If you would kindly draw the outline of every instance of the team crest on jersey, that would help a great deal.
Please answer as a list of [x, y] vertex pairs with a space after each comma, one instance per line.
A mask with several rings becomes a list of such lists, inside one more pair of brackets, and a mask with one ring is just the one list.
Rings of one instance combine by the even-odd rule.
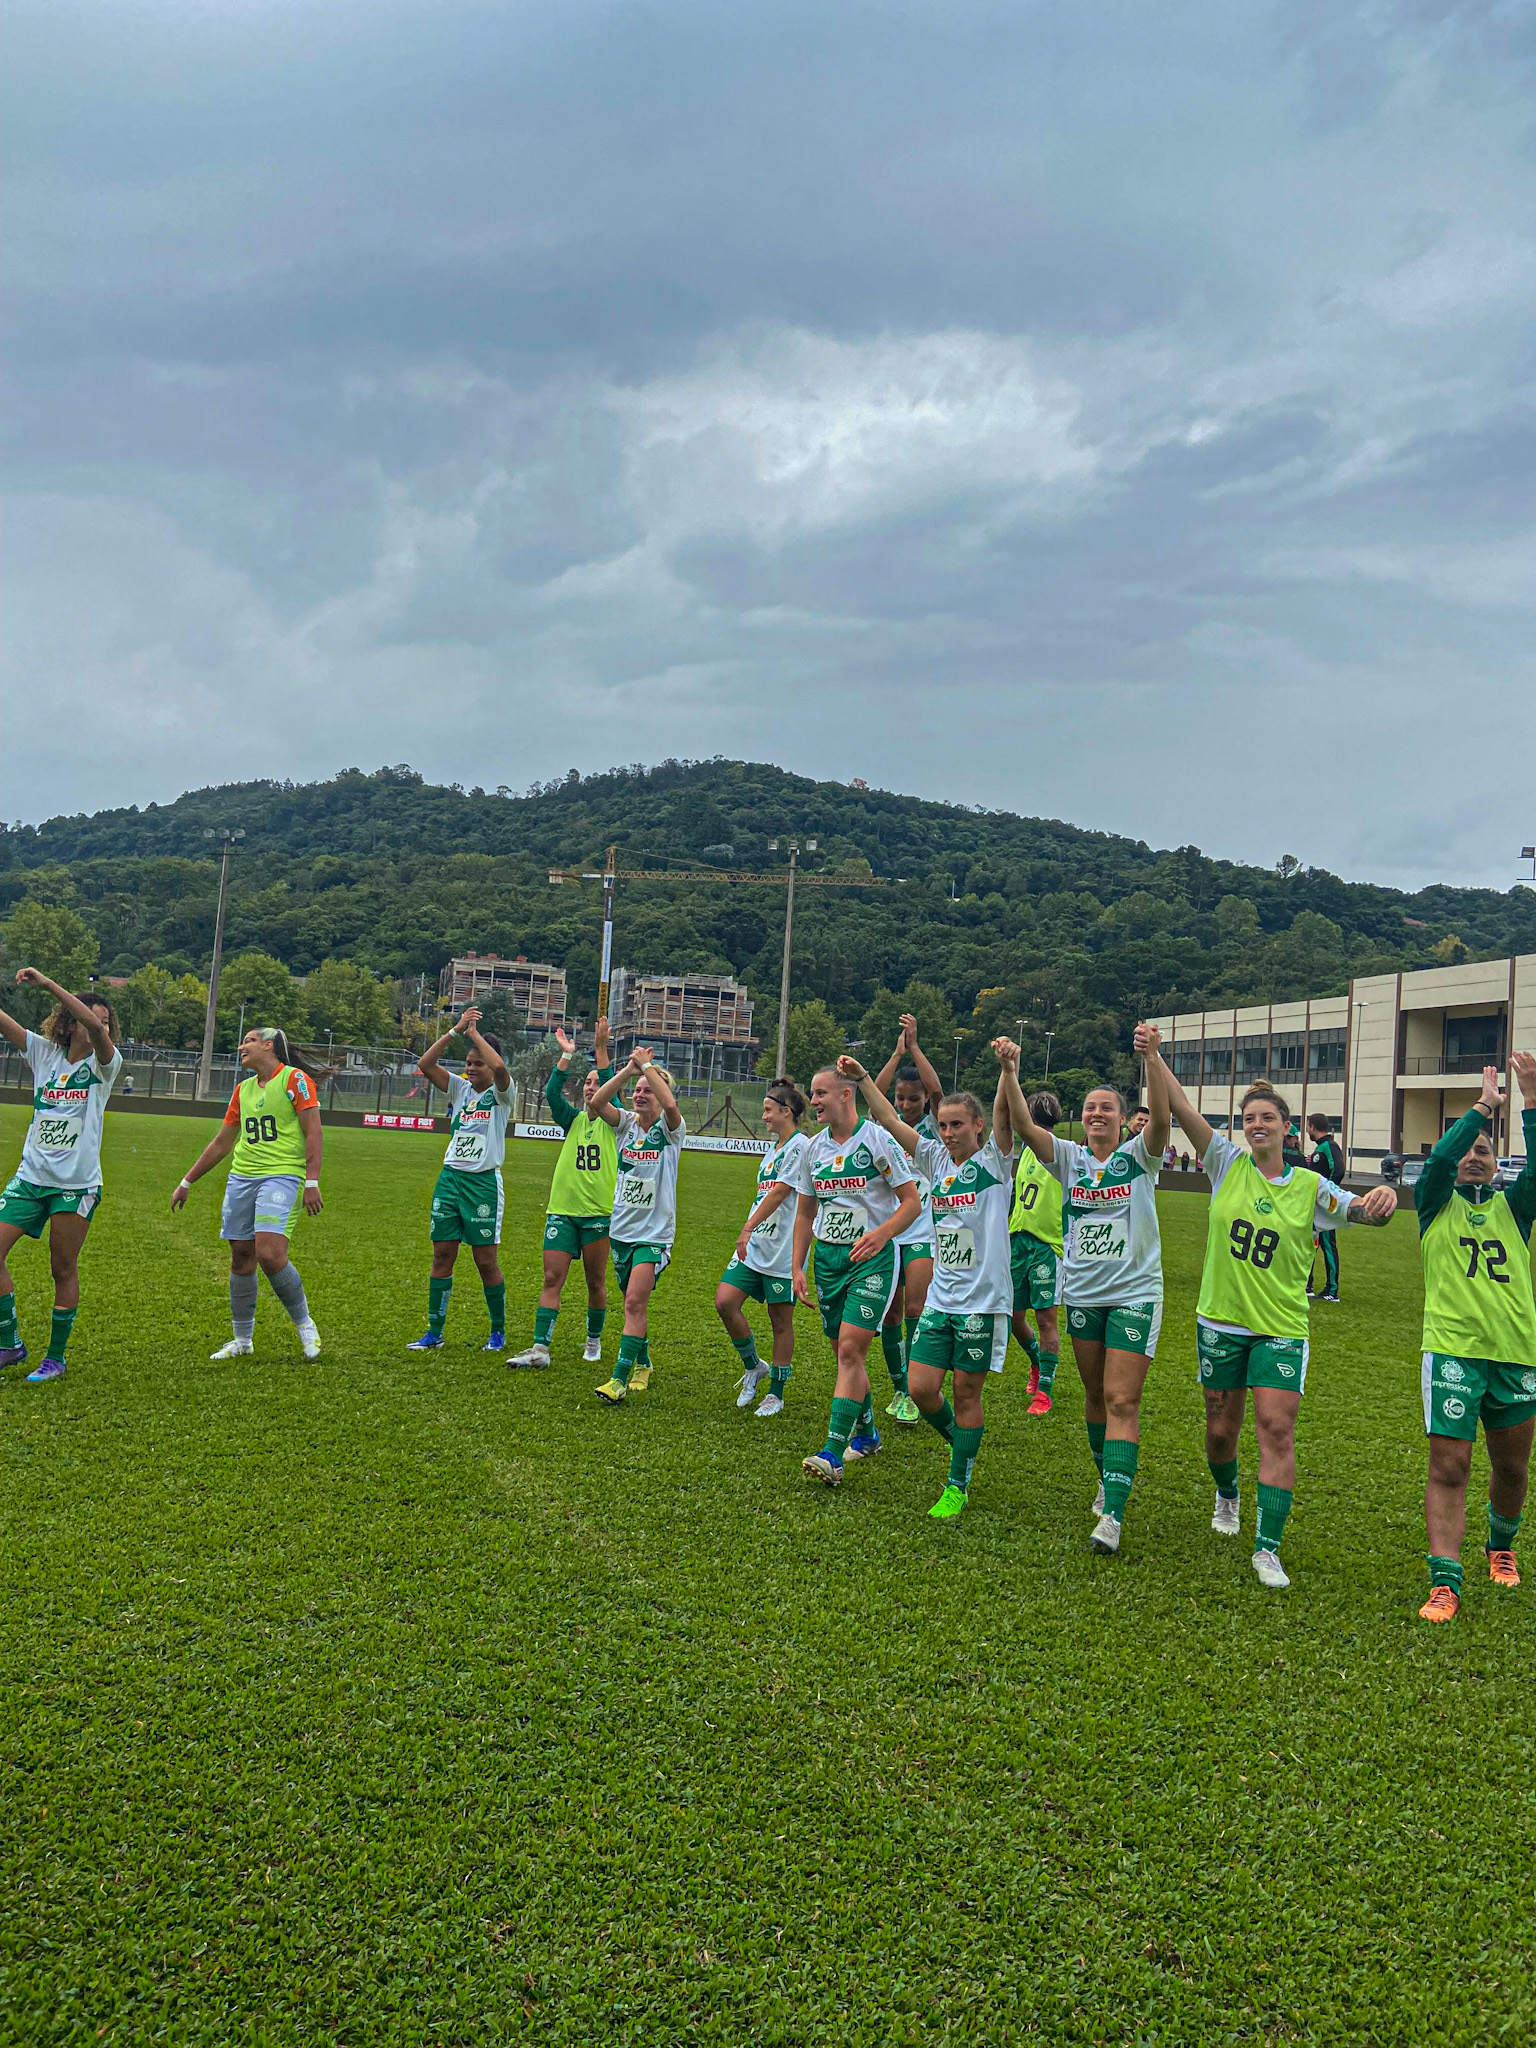
[[1479, 1207], [1471, 1209], [1465, 1220], [1469, 1229], [1478, 1230], [1486, 1228], [1490, 1218], [1485, 1210]]
[[1447, 1382], [1453, 1384], [1460, 1384], [1465, 1378], [1464, 1368], [1455, 1359], [1448, 1359], [1443, 1362], [1441, 1370], [1442, 1378]]
[[1267, 1195], [1260, 1194], [1255, 1199], [1253, 1205], [1255, 1212], [1261, 1215], [1271, 1215], [1274, 1211], [1274, 1205]]

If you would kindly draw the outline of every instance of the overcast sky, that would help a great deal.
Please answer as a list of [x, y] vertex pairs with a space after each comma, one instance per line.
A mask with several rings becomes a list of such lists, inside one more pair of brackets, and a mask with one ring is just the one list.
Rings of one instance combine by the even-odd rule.
[[210, 781], [409, 761], [433, 779], [520, 787], [575, 767], [725, 753], [950, 800], [986, 803], [1268, 863], [1287, 851], [1354, 877], [1509, 883], [1536, 825], [1535, 5], [1507, 0], [945, 0], [756, 0], [10, 0], [0, 83], [7, 356], [0, 816], [16, 819], [166, 797]]

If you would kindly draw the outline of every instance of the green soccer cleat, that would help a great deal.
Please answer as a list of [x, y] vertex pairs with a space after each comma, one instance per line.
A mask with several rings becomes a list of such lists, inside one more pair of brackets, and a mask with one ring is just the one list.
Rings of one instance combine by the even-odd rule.
[[921, 1412], [908, 1392], [898, 1392], [884, 1412], [897, 1423], [905, 1425], [915, 1424], [921, 1420]]
[[966, 1506], [967, 1495], [964, 1489], [952, 1483], [947, 1483], [939, 1499], [928, 1511], [929, 1518], [948, 1519], [958, 1516]]

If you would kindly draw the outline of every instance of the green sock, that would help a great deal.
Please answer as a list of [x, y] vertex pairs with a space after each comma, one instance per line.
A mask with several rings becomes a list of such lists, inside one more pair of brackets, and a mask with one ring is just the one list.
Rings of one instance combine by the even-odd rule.
[[1488, 1539], [1485, 1547], [1486, 1551], [1503, 1550], [1513, 1550], [1521, 1521], [1521, 1516], [1507, 1517], [1497, 1514], [1490, 1503], [1487, 1510], [1488, 1527]]
[[1039, 1390], [1048, 1395], [1052, 1393], [1059, 1362], [1059, 1353], [1040, 1349], [1038, 1354], [1039, 1364]]
[[594, 1309], [589, 1307], [586, 1312], [586, 1335], [589, 1340], [602, 1340], [607, 1313], [606, 1309]]
[[535, 1315], [535, 1342], [548, 1347], [555, 1327], [559, 1311], [558, 1307], [550, 1308], [538, 1306]]
[[904, 1363], [910, 1361], [912, 1347], [918, 1327], [920, 1318], [906, 1318], [904, 1325]]
[[1460, 1595], [1463, 1588], [1463, 1566], [1459, 1560], [1435, 1556], [1431, 1554], [1428, 1558], [1432, 1586], [1446, 1586]]
[[1255, 1542], [1255, 1549], [1278, 1552], [1284, 1527], [1292, 1505], [1293, 1490], [1274, 1487], [1261, 1482], [1257, 1486], [1257, 1532]]
[[881, 1348], [893, 1390], [900, 1395], [908, 1391], [906, 1364], [900, 1327], [894, 1323], [882, 1327], [880, 1334]]
[[77, 1308], [61, 1309], [56, 1306], [53, 1310], [48, 1356], [62, 1363], [65, 1359], [67, 1347], [77, 1314]]
[[781, 1366], [774, 1364], [769, 1369], [771, 1391], [782, 1399], [783, 1395], [791, 1376], [792, 1366]]
[[1016, 1336], [1015, 1341], [1019, 1343], [1029, 1359], [1032, 1369], [1043, 1368], [1043, 1355], [1035, 1334], [1026, 1327], [1025, 1333], [1022, 1338]]
[[855, 1434], [866, 1435], [874, 1432], [875, 1424], [872, 1395], [867, 1393], [859, 1407]]
[[443, 1278], [431, 1277], [429, 1281], [429, 1305], [428, 1328], [430, 1333], [441, 1336], [444, 1330], [453, 1283], [452, 1277]]
[[613, 1376], [627, 1387], [633, 1369], [640, 1363], [644, 1339], [626, 1333], [620, 1340], [618, 1357]]
[[954, 1435], [954, 1416], [951, 1404], [945, 1398], [940, 1408], [932, 1412], [919, 1410], [923, 1420], [936, 1431], [947, 1444], [952, 1444]]
[[750, 1333], [747, 1337], [739, 1340], [734, 1338], [730, 1340], [740, 1360], [744, 1374], [758, 1370], [761, 1364], [756, 1351], [755, 1342]]
[[0, 1348], [14, 1348], [19, 1342], [15, 1295], [13, 1291], [0, 1296]]
[[506, 1283], [503, 1281], [495, 1284], [482, 1283], [492, 1332], [505, 1332]]
[[825, 1449], [831, 1451], [841, 1460], [846, 1451], [849, 1438], [853, 1433], [859, 1418], [860, 1402], [835, 1396], [832, 1402], [828, 1433]]
[[1104, 1450], [1107, 1425], [1088, 1422], [1086, 1428], [1092, 1456], [1101, 1481], [1104, 1473]]
[[1222, 1498], [1229, 1499], [1237, 1498], [1239, 1491], [1238, 1477], [1239, 1467], [1237, 1457], [1221, 1461], [1208, 1459], [1208, 1466], [1216, 1485], [1218, 1493]]
[[1117, 1439], [1106, 1441], [1103, 1446], [1103, 1474], [1105, 1513], [1122, 1522], [1138, 1466], [1139, 1445], [1135, 1442]]
[[639, 1346], [638, 1363], [645, 1367], [649, 1368], [652, 1363], [649, 1347], [648, 1334], [637, 1339]]
[[951, 1455], [948, 1483], [964, 1491], [968, 1490], [972, 1471], [983, 1433], [982, 1427], [964, 1428], [955, 1426], [951, 1441]]

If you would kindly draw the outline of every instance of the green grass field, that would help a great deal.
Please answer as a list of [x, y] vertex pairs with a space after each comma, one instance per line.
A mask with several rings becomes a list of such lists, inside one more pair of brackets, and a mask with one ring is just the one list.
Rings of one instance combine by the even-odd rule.
[[[427, 1204], [441, 1137], [329, 1132], [325, 1211], [294, 1243], [327, 1348], [311, 1366], [264, 1286], [255, 1360], [209, 1364], [228, 1327], [215, 1182], [173, 1219], [167, 1196], [205, 1133], [190, 1119], [109, 1118], [106, 1198], [91, 1236], [69, 1379], [50, 1388], [0, 1381], [4, 1724], [0, 2040], [40, 2042], [1494, 2042], [1532, 2026], [1532, 1589], [1496, 1599], [1469, 1547], [1468, 1605], [1448, 1630], [1415, 1621], [1423, 1589], [1417, 1251], [1410, 1218], [1344, 1241], [1344, 1307], [1317, 1313], [1284, 1596], [1260, 1589], [1241, 1545], [1211, 1537], [1192, 1328], [1205, 1203], [1163, 1198], [1169, 1305], [1122, 1556], [1089, 1554], [1091, 1471], [1070, 1364], [1052, 1418], [1026, 1422], [1021, 1355], [993, 1387], [971, 1509], [953, 1525], [925, 1519], [946, 1467], [931, 1432], [902, 1433], [833, 1495], [802, 1483], [798, 1459], [823, 1438], [831, 1359], [809, 1316], [784, 1418], [741, 1415], [711, 1293], [750, 1196], [746, 1161], [689, 1155], [683, 1167], [681, 1248], [653, 1310], [654, 1386], [614, 1412], [594, 1400], [575, 1282], [549, 1374], [512, 1373], [482, 1352], [484, 1305], [464, 1259], [445, 1354], [406, 1355], [424, 1320]], [[529, 1326], [551, 1147], [520, 1144], [509, 1169], [506, 1265]], [[41, 1355], [48, 1299], [45, 1256], [25, 1245], [15, 1259], [24, 1332]], [[0, 1163], [14, 1162], [24, 1118], [2, 1110]], [[1244, 1443], [1244, 1533], [1251, 1533], [1252, 1439]]]

